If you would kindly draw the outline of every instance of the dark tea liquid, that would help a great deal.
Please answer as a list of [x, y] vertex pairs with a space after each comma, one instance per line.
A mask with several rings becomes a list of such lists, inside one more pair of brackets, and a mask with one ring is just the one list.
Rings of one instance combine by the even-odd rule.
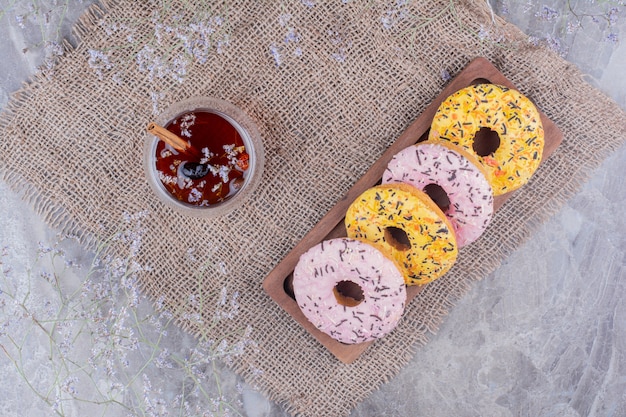
[[[239, 133], [236, 128], [220, 115], [206, 111], [196, 110], [179, 115], [164, 127], [190, 143], [191, 149], [182, 153], [161, 141], [157, 144], [155, 157], [158, 176], [165, 188], [179, 201], [196, 206], [207, 206], [221, 202], [233, 196], [241, 187], [247, 175], [249, 156]], [[190, 166], [196, 166], [198, 163], [207, 174], [199, 178], [188, 176]]]

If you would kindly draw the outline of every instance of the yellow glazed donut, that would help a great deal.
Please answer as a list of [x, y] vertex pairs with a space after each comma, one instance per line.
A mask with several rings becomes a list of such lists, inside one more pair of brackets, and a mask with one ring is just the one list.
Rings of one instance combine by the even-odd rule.
[[[500, 195], [517, 189], [527, 183], [540, 164], [544, 145], [544, 132], [539, 113], [531, 101], [516, 90], [493, 84], [479, 84], [462, 89], [448, 97], [439, 107], [433, 120], [429, 136], [430, 140], [447, 140], [461, 146], [475, 155], [486, 170], [495, 195]], [[493, 136], [493, 132], [497, 133], [497, 137], [485, 150], [485, 140], [482, 144], [474, 138]]]
[[452, 225], [443, 213], [424, 192], [408, 184], [396, 183], [376, 186], [365, 191], [351, 204], [346, 213], [345, 224], [348, 237], [363, 239], [391, 254], [403, 271], [405, 283], [409, 285], [427, 284], [441, 276], [449, 270], [455, 262], [458, 252], [458, 248]]

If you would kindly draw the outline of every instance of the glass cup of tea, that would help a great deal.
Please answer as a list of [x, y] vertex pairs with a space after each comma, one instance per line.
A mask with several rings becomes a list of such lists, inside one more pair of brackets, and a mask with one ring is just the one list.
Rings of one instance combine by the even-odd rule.
[[148, 127], [148, 135], [144, 147], [144, 168], [148, 182], [160, 201], [181, 214], [198, 217], [214, 217], [223, 215], [242, 205], [249, 198], [260, 181], [264, 162], [264, 150], [259, 131], [252, 119], [238, 107], [227, 101], [209, 97], [193, 97], [173, 104], [164, 111]]

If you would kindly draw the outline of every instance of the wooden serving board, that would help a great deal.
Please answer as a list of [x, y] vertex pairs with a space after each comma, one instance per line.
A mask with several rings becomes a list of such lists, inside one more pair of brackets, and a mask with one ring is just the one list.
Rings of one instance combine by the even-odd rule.
[[[424, 111], [398, 138], [344, 196], [303, 238], [268, 275], [263, 282], [263, 287], [267, 294], [323, 345], [342, 362], [351, 363], [357, 358], [375, 341], [351, 345], [339, 342], [317, 329], [302, 313], [295, 300], [292, 287], [292, 273], [301, 255], [313, 246], [324, 240], [347, 236], [344, 221], [346, 211], [354, 200], [366, 190], [379, 183], [388, 164], [394, 155], [403, 149], [416, 143], [427, 139], [431, 122], [440, 104], [451, 94], [470, 85], [488, 82], [514, 88], [516, 87], [485, 58], [476, 58], [456, 77], [452, 80]], [[544, 130], [545, 140], [542, 162], [553, 153], [562, 141], [563, 136], [557, 126], [540, 111]], [[500, 208], [510, 197], [514, 192], [494, 197], [494, 211]], [[411, 301], [425, 286], [407, 286], [407, 303]]]

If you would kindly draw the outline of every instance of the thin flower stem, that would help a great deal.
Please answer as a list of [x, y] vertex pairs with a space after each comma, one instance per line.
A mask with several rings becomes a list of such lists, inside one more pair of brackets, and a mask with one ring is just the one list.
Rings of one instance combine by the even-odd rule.
[[6, 8], [2, 8], [0, 11], [0, 22], [5, 15], [7, 11], [8, 10], [12, 9], [15, 4], [17, 0], [12, 0]]
[[204, 398], [210, 399], [211, 395], [207, 392], [202, 383], [196, 376], [192, 369], [191, 369], [194, 364], [191, 364], [175, 355], [172, 355], [172, 359], [180, 366], [184, 369], [186, 375], [193, 380], [195, 386], [204, 396]]
[[[0, 346], [18, 373], [24, 382], [33, 393], [45, 403], [50, 406], [52, 405], [50, 401], [47, 396], [42, 395], [36, 387], [31, 383], [31, 379], [26, 376], [24, 372], [24, 367], [23, 367], [21, 350], [18, 350], [19, 354], [19, 362], [17, 359], [13, 358], [4, 346], [5, 345], [0, 344]], [[63, 416], [56, 409], [55, 412], [58, 416]], [[12, 339], [10, 340], [15, 343]]]

